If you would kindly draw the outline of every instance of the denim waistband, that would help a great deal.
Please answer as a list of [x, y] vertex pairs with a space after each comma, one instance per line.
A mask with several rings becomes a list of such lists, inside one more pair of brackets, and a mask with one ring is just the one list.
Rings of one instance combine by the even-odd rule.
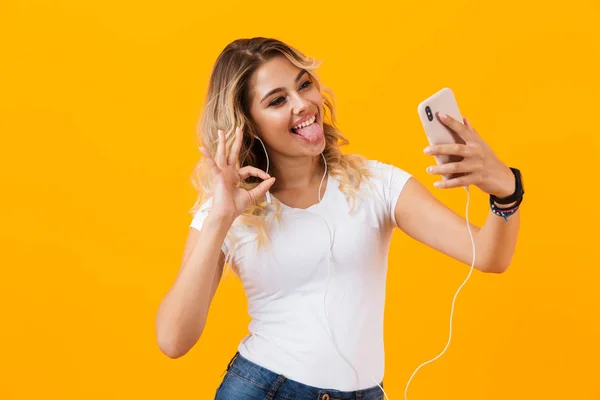
[[[383, 399], [383, 391], [379, 386], [375, 386], [355, 391], [343, 391], [327, 388], [321, 388], [308, 385], [292, 380], [282, 375], [272, 371], [253, 362], [242, 356], [238, 350], [231, 360], [227, 368], [227, 372], [238, 376], [245, 379], [255, 386], [259, 386], [282, 398], [307, 399], [312, 399], [319, 400], [324, 398], [346, 400], [354, 399], [371, 400]], [[383, 382], [380, 382], [381, 387], [384, 387]]]

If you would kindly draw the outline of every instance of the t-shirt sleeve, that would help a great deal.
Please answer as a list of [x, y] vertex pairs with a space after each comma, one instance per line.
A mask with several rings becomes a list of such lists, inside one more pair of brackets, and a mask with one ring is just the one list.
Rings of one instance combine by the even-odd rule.
[[[189, 226], [190, 228], [194, 228], [200, 231], [204, 222], [208, 215], [212, 206], [212, 197], [203, 203], [195, 214]], [[221, 249], [226, 256], [229, 247], [228, 238], [226, 237], [222, 246]]]
[[395, 227], [398, 227], [395, 217], [395, 209], [397, 201], [404, 187], [412, 175], [406, 171], [394, 165], [380, 162], [375, 160], [371, 160], [371, 165], [381, 178], [380, 183], [382, 192], [382, 196], [385, 203], [386, 211], [391, 221]]

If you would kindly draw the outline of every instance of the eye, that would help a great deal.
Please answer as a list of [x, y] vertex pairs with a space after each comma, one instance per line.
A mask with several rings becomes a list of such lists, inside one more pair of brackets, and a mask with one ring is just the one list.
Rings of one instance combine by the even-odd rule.
[[[286, 99], [283, 97], [278, 97], [269, 104], [269, 106], [276, 106], [283, 103], [282, 102], [278, 100], [282, 99]], [[313, 82], [309, 80], [303, 83], [300, 88], [303, 89], [309, 87]]]
[[[301, 88], [305, 88], [309, 86], [313, 83], [313, 82], [309, 80], [305, 82], [304, 82], [302, 86], [301, 84]], [[307, 84], [306, 86], [304, 85]]]

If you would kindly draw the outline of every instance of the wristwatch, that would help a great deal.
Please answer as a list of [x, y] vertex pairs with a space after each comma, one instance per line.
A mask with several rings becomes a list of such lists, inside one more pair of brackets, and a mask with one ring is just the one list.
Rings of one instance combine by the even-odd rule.
[[490, 196], [493, 201], [498, 204], [508, 204], [513, 203], [520, 199], [525, 193], [524, 189], [522, 176], [519, 170], [511, 167], [510, 169], [513, 173], [515, 177], [515, 192], [511, 195], [507, 197], [501, 198], [491, 195]]

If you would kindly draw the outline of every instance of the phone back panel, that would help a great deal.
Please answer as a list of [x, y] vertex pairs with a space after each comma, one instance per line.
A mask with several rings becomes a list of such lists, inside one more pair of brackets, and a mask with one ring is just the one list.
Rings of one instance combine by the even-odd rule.
[[[447, 88], [443, 88], [419, 104], [418, 109], [419, 115], [428, 140], [431, 145], [456, 143], [465, 144], [464, 140], [443, 124], [437, 116], [437, 113], [446, 113], [463, 124], [463, 120], [454, 95], [451, 89]], [[438, 165], [450, 162], [456, 162], [461, 161], [464, 157], [452, 155], [436, 155], [435, 158]], [[461, 174], [453, 174], [451, 175], [442, 175], [444, 179], [449, 179], [463, 175]], [[429, 106], [429, 113], [426, 111]]]

